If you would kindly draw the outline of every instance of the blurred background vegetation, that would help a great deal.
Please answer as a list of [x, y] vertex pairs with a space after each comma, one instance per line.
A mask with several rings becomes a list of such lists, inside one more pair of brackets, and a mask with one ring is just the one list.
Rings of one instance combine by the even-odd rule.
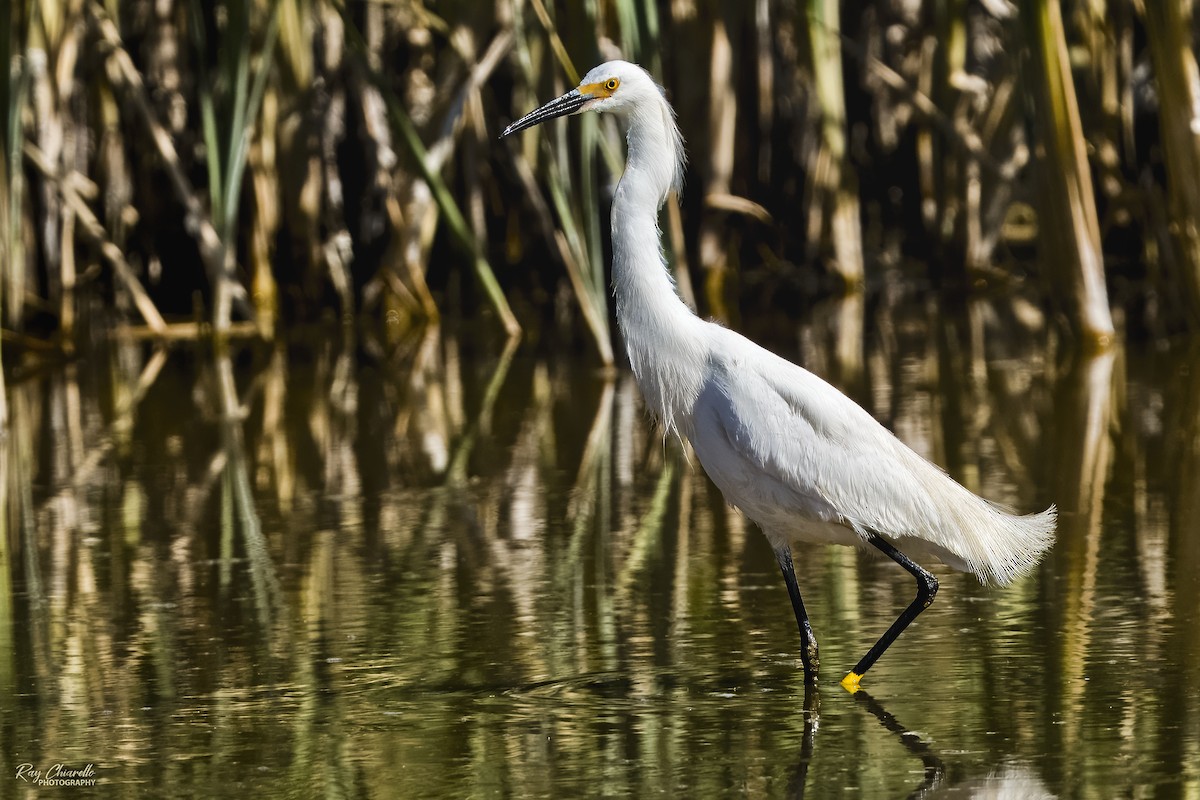
[[581, 71], [613, 56], [638, 61], [659, 79], [678, 112], [690, 155], [686, 192], [665, 211], [662, 227], [681, 291], [701, 312], [736, 324], [764, 310], [800, 314], [819, 296], [837, 293], [984, 292], [1010, 298], [1030, 327], [1056, 327], [1101, 345], [1118, 333], [1145, 339], [1200, 328], [1200, 84], [1195, 54], [1196, 20], [1190, 0], [874, 0], [851, 7], [827, 0], [522, 0], [364, 3], [317, 0], [6, 0], [0, 19], [0, 61], [10, 66], [0, 85], [0, 253], [5, 359], [71, 353], [83, 337], [116, 332], [157, 339], [236, 335], [272, 339], [284, 326], [335, 317], [372, 328], [384, 347], [395, 347], [441, 316], [570, 346], [607, 364], [615, 360], [606, 282], [608, 198], [622, 167], [623, 143], [613, 119], [583, 118], [496, 141], [504, 124], [572, 86]]

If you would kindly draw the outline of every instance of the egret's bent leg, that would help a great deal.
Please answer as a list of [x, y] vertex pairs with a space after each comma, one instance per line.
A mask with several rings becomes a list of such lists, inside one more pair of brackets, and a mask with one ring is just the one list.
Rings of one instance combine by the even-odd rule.
[[805, 683], [816, 684], [819, 666], [818, 647], [815, 636], [803, 604], [795, 574], [789, 545], [784, 545], [775, 549], [775, 554], [784, 578], [794, 610], [801, 638], [801, 659], [805, 674]]
[[917, 596], [893, 624], [841, 682], [844, 687], [852, 692], [857, 690], [859, 682], [865, 673], [919, 614], [932, 603], [938, 589], [938, 581], [933, 575], [911, 560], [882, 537], [873, 533], [867, 541], [904, 568], [916, 578], [918, 586]]

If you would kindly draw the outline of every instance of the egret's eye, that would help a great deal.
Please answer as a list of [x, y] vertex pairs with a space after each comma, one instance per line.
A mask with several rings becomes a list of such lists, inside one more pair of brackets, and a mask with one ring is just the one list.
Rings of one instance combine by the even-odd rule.
[[610, 92], [615, 91], [618, 87], [619, 83], [619, 79], [615, 78], [611, 78], [604, 84], [606, 89]]

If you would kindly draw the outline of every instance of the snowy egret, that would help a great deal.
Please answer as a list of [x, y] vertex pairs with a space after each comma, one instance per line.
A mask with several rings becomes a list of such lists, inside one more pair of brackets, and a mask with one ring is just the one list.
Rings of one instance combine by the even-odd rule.
[[819, 665], [817, 644], [796, 580], [790, 545], [794, 541], [832, 543], [879, 550], [917, 578], [917, 596], [841, 683], [853, 692], [864, 674], [904, 629], [933, 601], [939, 582], [900, 550], [937, 559], [986, 583], [1005, 584], [1033, 568], [1053, 540], [1057, 514], [1053, 506], [1041, 513], [1017, 517], [976, 496], [902, 443], [860, 406], [820, 378], [726, 328], [698, 318], [678, 296], [662, 252], [657, 217], [670, 189], [680, 189], [686, 153], [673, 111], [662, 90], [642, 68], [628, 62], [610, 61], [591, 70], [576, 88], [507, 126], [502, 137], [559, 116], [590, 111], [615, 113], [626, 125], [628, 154], [625, 171], [616, 188], [611, 210], [612, 276], [617, 318], [634, 376], [648, 406], [665, 430], [688, 439], [705, 470], [727, 500], [761, 528], [774, 550], [790, 596], [802, 639], [801, 658], [807, 683], [816, 683]]

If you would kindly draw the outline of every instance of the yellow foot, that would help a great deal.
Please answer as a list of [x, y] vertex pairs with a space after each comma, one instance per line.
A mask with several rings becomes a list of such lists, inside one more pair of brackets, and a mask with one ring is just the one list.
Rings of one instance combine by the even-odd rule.
[[858, 691], [860, 687], [860, 682], [862, 678], [862, 675], [852, 671], [845, 676], [841, 682], [841, 686], [852, 694]]

